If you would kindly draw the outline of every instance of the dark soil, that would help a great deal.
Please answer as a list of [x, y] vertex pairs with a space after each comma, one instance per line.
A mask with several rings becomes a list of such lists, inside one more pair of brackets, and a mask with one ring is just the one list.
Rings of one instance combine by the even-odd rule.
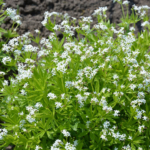
[[[47, 11], [51, 12], [55, 11], [56, 12], [60, 12], [64, 13], [67, 12], [70, 16], [75, 17], [76, 17], [78, 20], [80, 16], [89, 16], [93, 13], [96, 8], [107, 6], [108, 8], [107, 13], [108, 19], [109, 19], [111, 23], [119, 23], [122, 15], [121, 6], [117, 3], [113, 3], [113, 0], [3, 0], [6, 4], [5, 8], [9, 7], [17, 9], [19, 9], [20, 14], [22, 18], [22, 23], [18, 29], [17, 31], [20, 35], [28, 31], [29, 31], [35, 35], [34, 30], [38, 28], [41, 32], [41, 36], [44, 37], [48, 37], [50, 32], [40, 23], [44, 20], [44, 12]], [[146, 5], [150, 6], [150, 0], [128, 0], [130, 1], [129, 10], [134, 4], [138, 6], [145, 5]], [[2, 25], [2, 28], [9, 29], [11, 26], [12, 21], [10, 19], [6, 19], [6, 23]], [[140, 31], [142, 30], [141, 25], [141, 21], [137, 23], [136, 31]], [[61, 22], [61, 19], [57, 19], [57, 23]], [[96, 22], [97, 21], [93, 22], [95, 24]], [[149, 14], [150, 16], [150, 12], [149, 10]]]

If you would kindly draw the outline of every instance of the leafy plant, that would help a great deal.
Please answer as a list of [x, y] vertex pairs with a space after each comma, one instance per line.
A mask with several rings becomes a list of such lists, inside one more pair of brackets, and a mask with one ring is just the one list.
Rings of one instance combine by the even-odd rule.
[[[5, 123], [1, 124], [2, 128], [0, 134], [0, 147], [3, 148], [11, 144], [15, 145], [14, 150], [37, 150], [41, 149], [46, 150], [50, 149], [53, 150], [59, 149], [64, 150], [90, 150], [116, 150], [129, 149], [148, 150], [150, 137], [150, 115], [149, 111], [150, 103], [150, 90], [149, 85], [150, 79], [149, 74], [150, 56], [147, 52], [150, 45], [150, 36], [149, 32], [150, 24], [145, 19], [142, 25], [146, 29], [137, 36], [134, 33], [135, 27], [128, 27], [135, 24], [138, 20], [136, 14], [129, 16], [124, 13], [119, 29], [117, 30], [113, 24], [106, 20], [106, 13], [107, 7], [101, 7], [92, 14], [97, 17], [98, 23], [91, 28], [92, 17], [83, 17], [80, 21], [79, 26], [72, 26], [76, 18], [71, 19], [67, 14], [63, 15], [55, 12], [51, 13], [45, 12], [45, 18], [42, 24], [51, 31], [59, 30], [64, 34], [63, 38], [59, 41], [55, 32], [51, 33], [48, 39], [44, 38], [40, 39], [39, 36], [35, 38], [28, 33], [18, 38], [18, 44], [12, 45], [12, 50], [14, 57], [14, 64], [16, 64], [18, 73], [14, 78], [10, 77], [10, 85], [5, 79], [1, 91], [2, 98], [0, 108], [0, 117]], [[50, 20], [51, 15], [60, 16], [64, 19], [60, 26]], [[149, 9], [149, 6], [135, 7], [134, 5], [134, 10], [140, 10]], [[81, 33], [85, 38], [74, 39], [75, 30], [79, 36]], [[29, 37], [36, 43], [42, 46], [36, 47], [30, 45], [31, 41]], [[125, 4], [127, 7], [127, 2], [118, 1], [121, 5]], [[124, 25], [128, 22], [128, 26]], [[115, 34], [116, 38], [113, 38]]]
[[[10, 63], [6, 64], [5, 65], [5, 61], [10, 60], [10, 55], [12, 58], [13, 54], [11, 51], [9, 54], [5, 52], [5, 49], [10, 50], [11, 48], [10, 49], [11, 44], [13, 44], [14, 43], [10, 43], [8, 44], [8, 43], [8, 41], [12, 38], [20, 36], [17, 34], [15, 30], [16, 30], [18, 26], [21, 22], [17, 19], [19, 19], [19, 15], [16, 14], [15, 10], [14, 10], [10, 8], [6, 8], [8, 9], [4, 11], [3, 8], [5, 4], [3, 1], [4, 0], [0, 0], [1, 9], [0, 12], [1, 12], [0, 19], [0, 26], [5, 22], [6, 21], [4, 21], [6, 17], [11, 17], [12, 20], [13, 18], [13, 24], [11, 29], [10, 30], [6, 30], [0, 27], [0, 84], [0, 88], [2, 88], [2, 83], [4, 80], [4, 74], [6, 79], [7, 77], [7, 80], [9, 76], [13, 75], [14, 72], [15, 74], [17, 70], [16, 66], [12, 60]], [[14, 30], [14, 24], [15, 26], [17, 21], [17, 26]], [[7, 48], [5, 47], [7, 43], [9, 46]], [[11, 12], [11, 16], [10, 14]]]

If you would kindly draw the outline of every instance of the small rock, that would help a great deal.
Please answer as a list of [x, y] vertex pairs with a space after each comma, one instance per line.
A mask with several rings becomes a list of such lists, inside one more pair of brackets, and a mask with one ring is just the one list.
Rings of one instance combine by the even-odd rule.
[[13, 150], [13, 146], [9, 146], [5, 148], [7, 149], [5, 150]]
[[24, 4], [24, 0], [22, 0], [18, 2], [19, 7], [20, 6], [24, 6], [25, 2]]

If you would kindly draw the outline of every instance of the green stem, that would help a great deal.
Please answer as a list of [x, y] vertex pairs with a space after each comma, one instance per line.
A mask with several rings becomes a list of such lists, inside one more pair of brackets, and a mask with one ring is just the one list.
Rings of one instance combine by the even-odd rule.
[[127, 20], [129, 15], [129, 9], [128, 11], [129, 8], [127, 4]]
[[78, 31], [77, 34], [78, 32], [78, 38], [80, 42], [80, 36]]
[[11, 30], [12, 31], [15, 23], [13, 21], [13, 24]]
[[123, 14], [123, 18], [125, 18], [124, 9], [123, 10], [123, 5], [121, 3], [122, 12]]
[[91, 106], [91, 116], [92, 114], [92, 102], [90, 108]]
[[63, 77], [61, 77], [62, 87], [63, 87], [63, 91], [65, 94], [65, 90], [63, 82]]
[[4, 14], [0, 15], [0, 17], [4, 16], [6, 14], [2, 13]]
[[92, 90], [94, 93], [94, 89], [92, 83], [91, 81], [91, 83]]

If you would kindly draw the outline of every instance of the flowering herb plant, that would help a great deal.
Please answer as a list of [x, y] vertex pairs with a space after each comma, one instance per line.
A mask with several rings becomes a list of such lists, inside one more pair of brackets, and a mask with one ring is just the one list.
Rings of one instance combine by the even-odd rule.
[[[13, 57], [13, 52], [11, 51], [11, 47], [14, 42], [17, 46], [17, 41], [12, 41], [15, 40], [11, 38], [13, 38], [19, 36], [16, 31], [16, 30], [20, 23], [21, 25], [20, 17], [17, 13], [15, 9], [8, 8], [4, 11], [3, 9], [5, 5], [6, 4], [2, 1], [4, 0], [0, 0], [1, 9], [0, 10], [1, 15], [0, 16], [0, 25], [5, 22], [5, 18], [8, 17], [12, 19], [13, 20], [13, 24], [11, 29], [10, 30], [6, 30], [0, 27], [0, 88], [2, 88], [2, 83], [4, 80], [4, 75], [6, 79], [7, 78], [13, 73], [17, 71], [16, 70], [15, 65], [13, 61], [10, 60], [14, 59], [9, 56], [12, 55]], [[9, 51], [10, 53], [8, 54], [5, 52]], [[8, 40], [12, 39], [11, 41]]]
[[[123, 12], [122, 23], [118, 25], [118, 29], [106, 19], [106, 15], [107, 7], [101, 7], [93, 12], [92, 16], [97, 17], [98, 23], [91, 27], [92, 17], [81, 17], [79, 26], [75, 26], [75, 19], [66, 14], [45, 12], [45, 18], [42, 22], [43, 26], [52, 31], [48, 39], [44, 38], [38, 40], [31, 38], [42, 46], [35, 47], [30, 44], [31, 40], [28, 33], [14, 39], [19, 44], [14, 43], [11, 47], [11, 51], [3, 48], [7, 54], [14, 53], [14, 61], [18, 70], [18, 74], [14, 78], [10, 78], [10, 84], [6, 79], [3, 83], [3, 87], [1, 90], [1, 96], [3, 96], [0, 107], [0, 119], [5, 122], [1, 124], [0, 135], [0, 147], [3, 148], [11, 144], [15, 145], [14, 150], [74, 150], [106, 150], [149, 150], [150, 131], [150, 74], [149, 70], [150, 64], [150, 56], [148, 52], [150, 44], [150, 35], [149, 31], [150, 27], [149, 19], [147, 12], [150, 7], [146, 6], [138, 7], [134, 5], [133, 10], [131, 15], [124, 13], [123, 6], [128, 7], [128, 1], [116, 0], [121, 4]], [[142, 25], [144, 30], [136, 36], [134, 33], [135, 25], [139, 20], [143, 21]], [[56, 17], [60, 16], [64, 20], [58, 25], [50, 20], [52, 15]], [[60, 30], [63, 34], [63, 38], [59, 41], [54, 31]], [[74, 37], [76, 31], [78, 38]], [[80, 35], [84, 35], [82, 39]]]

